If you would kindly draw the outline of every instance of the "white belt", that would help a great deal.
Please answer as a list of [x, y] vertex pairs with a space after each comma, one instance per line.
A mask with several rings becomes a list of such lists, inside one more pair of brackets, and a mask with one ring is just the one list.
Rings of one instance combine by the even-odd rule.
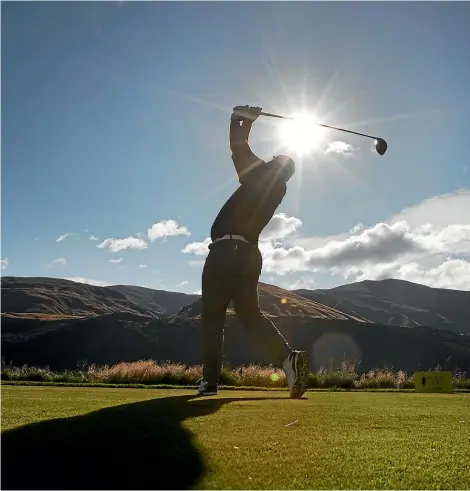
[[226, 234], [214, 240], [213, 243], [215, 243], [222, 240], [231, 240], [229, 239], [235, 240], [239, 240], [244, 242], [248, 242], [242, 235], [232, 234]]

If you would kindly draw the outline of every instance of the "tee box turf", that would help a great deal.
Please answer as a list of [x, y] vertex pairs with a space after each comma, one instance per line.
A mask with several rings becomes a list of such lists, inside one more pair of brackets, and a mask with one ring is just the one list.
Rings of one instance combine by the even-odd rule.
[[452, 393], [452, 372], [448, 371], [443, 371], [439, 372], [416, 372], [414, 377], [415, 383], [415, 392], [438, 393]]

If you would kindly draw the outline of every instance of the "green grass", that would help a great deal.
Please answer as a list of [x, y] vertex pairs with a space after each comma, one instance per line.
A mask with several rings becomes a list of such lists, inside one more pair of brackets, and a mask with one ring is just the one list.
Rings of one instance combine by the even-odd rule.
[[[146, 389], [188, 389], [188, 385], [162, 384], [143, 384], [127, 383], [129, 384], [117, 383], [112, 384], [88, 382], [86, 383], [66, 382], [46, 381], [33, 381], [11, 380], [9, 381], [1, 381], [1, 385], [58, 387], [85, 387], [108, 388], [123, 388]], [[344, 388], [332, 386], [331, 387], [313, 388], [306, 389], [310, 392], [317, 391], [335, 391], [386, 392], [415, 392], [414, 388], [366, 388]], [[285, 392], [286, 388], [282, 387], [265, 387], [220, 385], [218, 390], [256, 391]], [[470, 392], [470, 390], [464, 389], [455, 389], [454, 392]]]
[[328, 489], [470, 489], [470, 394], [441, 394], [334, 392], [310, 392], [304, 400], [288, 400], [286, 392], [221, 391], [216, 398], [196, 399], [193, 391], [110, 388], [93, 388], [2, 386], [2, 486], [6, 487], [116, 489]]

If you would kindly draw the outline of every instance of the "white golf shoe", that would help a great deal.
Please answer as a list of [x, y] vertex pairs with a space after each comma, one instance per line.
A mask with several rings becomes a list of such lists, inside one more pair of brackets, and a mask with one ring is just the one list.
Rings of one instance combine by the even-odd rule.
[[307, 389], [308, 365], [308, 361], [306, 353], [302, 351], [292, 351], [283, 363], [283, 369], [286, 375], [287, 380], [290, 392], [290, 398], [301, 398]]
[[218, 389], [217, 385], [213, 386], [209, 386], [208, 382], [202, 378], [196, 382], [198, 385], [198, 394], [202, 396], [213, 396], [217, 395], [218, 391]]

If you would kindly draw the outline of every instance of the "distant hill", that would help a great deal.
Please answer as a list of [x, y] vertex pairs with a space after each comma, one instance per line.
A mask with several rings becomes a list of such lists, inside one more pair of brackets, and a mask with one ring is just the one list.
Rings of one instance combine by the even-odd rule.
[[461, 333], [470, 333], [470, 291], [464, 291], [433, 288], [401, 280], [390, 279], [379, 281], [363, 281], [345, 285], [330, 289], [304, 290], [294, 290], [296, 294], [318, 302], [352, 315], [362, 316], [375, 323], [405, 327], [426, 326]]
[[[260, 309], [266, 314], [276, 316], [287, 316], [306, 317], [322, 319], [339, 320], [352, 320], [360, 322], [366, 321], [360, 316], [346, 313], [313, 300], [300, 296], [293, 292], [271, 285], [263, 283], [259, 283], [258, 292]], [[183, 308], [177, 317], [192, 317], [200, 315], [202, 310], [202, 301], [199, 299], [193, 303]], [[232, 305], [228, 307], [231, 309]]]
[[[201, 363], [201, 326], [199, 317], [177, 317], [161, 319], [128, 313], [114, 313], [93, 317], [73, 319], [25, 319], [2, 314], [2, 356], [7, 361], [19, 365], [25, 364], [50, 367], [54, 369], [73, 369], [81, 362], [101, 365], [143, 359], [153, 359], [160, 362], [169, 361], [191, 365]], [[357, 373], [363, 373], [373, 368], [385, 366], [410, 372], [418, 368], [433, 369], [439, 364], [446, 369], [458, 369], [470, 372], [470, 336], [462, 336], [451, 332], [421, 327], [411, 328], [383, 326], [354, 321], [294, 316], [273, 317], [278, 328], [295, 348], [306, 350], [310, 358], [310, 369], [317, 369], [323, 366], [338, 367], [341, 361], [346, 359], [357, 363]], [[253, 362], [267, 364], [271, 362], [262, 351], [250, 343], [250, 337], [233, 314], [229, 313], [226, 321], [224, 347], [224, 362], [236, 366]]]
[[199, 295], [188, 295], [183, 293], [149, 289], [144, 287], [119, 285], [106, 287], [95, 286], [63, 279], [43, 277], [3, 277], [1, 288], [2, 313], [34, 313], [82, 316], [103, 315], [113, 313], [122, 312], [154, 316], [173, 315], [180, 311], [182, 307], [198, 299]]
[[[120, 285], [104, 287], [94, 286], [62, 279], [50, 278], [4, 277], [2, 281], [2, 312], [10, 314], [15, 313], [38, 313], [50, 315], [92, 316], [116, 313], [128, 313], [161, 317], [175, 315], [181, 311], [185, 312], [200, 313], [201, 305], [200, 295], [190, 295], [178, 292], [171, 292], [135, 286]], [[272, 315], [292, 315], [345, 320], [349, 319], [360, 320], [359, 316], [348, 314], [274, 286], [260, 283], [259, 288], [260, 307], [266, 313]]]
[[188, 294], [177, 292], [172, 292], [161, 290], [156, 290], [139, 286], [119, 285], [106, 287], [125, 295], [128, 299], [142, 308], [163, 314], [171, 315], [175, 315], [185, 306], [199, 299], [201, 295], [193, 294]]
[[[267, 314], [278, 316], [288, 315], [293, 316], [349, 320], [363, 320], [371, 323], [406, 327], [424, 326], [448, 330], [459, 333], [470, 333], [470, 292], [432, 288], [401, 280], [389, 279], [380, 281], [363, 281], [329, 289], [287, 291], [272, 285], [260, 283], [259, 288], [260, 308]], [[165, 291], [129, 285], [102, 287], [53, 278], [2, 277], [2, 313], [39, 313], [53, 315], [91, 316], [122, 312], [161, 317], [175, 316], [179, 313], [195, 315], [200, 314], [201, 306], [200, 295]]]
[[2, 277], [1, 288], [1, 303], [2, 313], [29, 313], [58, 314], [80, 316], [104, 315], [116, 312], [123, 312], [141, 315], [155, 315], [159, 313], [132, 302], [125, 294], [111, 288], [95, 286], [63, 279], [43, 277]]
[[[200, 323], [201, 300], [197, 300], [185, 306], [175, 316], [162, 315], [162, 310], [175, 312], [183, 303], [194, 298], [137, 287], [96, 287], [53, 278], [17, 278], [7, 277], [2, 279], [2, 356], [15, 364], [47, 365], [55, 369], [75, 368], [78, 362], [106, 364], [150, 358], [160, 361], [169, 360], [186, 364], [201, 364]], [[439, 364], [446, 369], [456, 368], [470, 371], [470, 336], [464, 336], [445, 330], [416, 326], [406, 327], [382, 325], [368, 322], [360, 316], [343, 312], [325, 304], [270, 285], [261, 284], [259, 290], [261, 308], [267, 315], [272, 316], [280, 330], [296, 349], [305, 349], [310, 355], [310, 368], [316, 369], [323, 365], [337, 364], [345, 358], [358, 364], [358, 373], [383, 365], [412, 372], [417, 368], [430, 369]], [[238, 365], [252, 362], [269, 363], [264, 353], [252, 345], [248, 334], [229, 309], [226, 322], [224, 359], [227, 364]]]

